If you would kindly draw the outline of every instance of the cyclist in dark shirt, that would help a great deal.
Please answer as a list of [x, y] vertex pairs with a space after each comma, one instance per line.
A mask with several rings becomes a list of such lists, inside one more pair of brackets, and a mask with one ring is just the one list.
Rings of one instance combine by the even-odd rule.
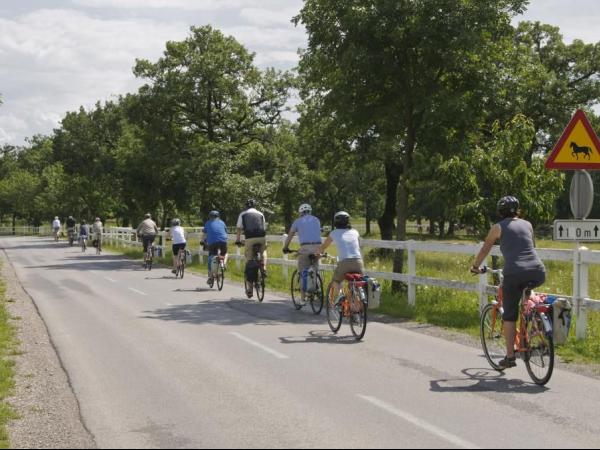
[[503, 198], [497, 203], [497, 210], [502, 220], [492, 227], [480, 252], [471, 268], [471, 272], [477, 274], [482, 273], [481, 265], [490, 252], [496, 241], [500, 240], [500, 248], [505, 261], [503, 290], [504, 294], [503, 304], [504, 310], [503, 318], [504, 322], [504, 332], [507, 348], [507, 356], [498, 363], [503, 368], [516, 367], [515, 346], [516, 324], [518, 319], [519, 307], [523, 290], [529, 287], [535, 288], [543, 284], [546, 277], [545, 268], [535, 249], [535, 239], [531, 223], [519, 218], [519, 200], [511, 195]]

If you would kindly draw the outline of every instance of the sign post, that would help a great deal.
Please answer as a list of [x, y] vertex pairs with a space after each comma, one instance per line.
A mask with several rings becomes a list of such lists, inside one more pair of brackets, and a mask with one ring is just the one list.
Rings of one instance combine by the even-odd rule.
[[600, 170], [600, 142], [583, 110], [578, 110], [569, 123], [558, 142], [554, 147], [545, 165], [547, 169], [564, 170], [576, 170], [571, 184], [570, 197], [571, 210], [575, 220], [556, 220], [554, 224], [554, 240], [575, 241], [573, 293], [577, 314], [577, 340], [585, 339], [587, 334], [587, 312], [585, 308], [585, 300], [588, 294], [587, 265], [581, 262], [581, 251], [588, 250], [584, 247], [580, 247], [580, 242], [587, 242], [600, 241], [600, 220], [587, 220], [593, 208], [594, 192], [593, 180], [587, 170]]

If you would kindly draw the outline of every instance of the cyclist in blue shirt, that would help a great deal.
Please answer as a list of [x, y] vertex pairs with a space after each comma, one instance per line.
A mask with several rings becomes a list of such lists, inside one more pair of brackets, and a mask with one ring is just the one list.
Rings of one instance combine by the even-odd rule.
[[227, 262], [228, 246], [227, 248], [228, 237], [226, 224], [220, 219], [220, 213], [217, 211], [211, 211], [209, 215], [209, 220], [205, 223], [204, 230], [203, 240], [209, 251], [208, 264], [208, 277], [207, 284], [212, 285], [214, 281], [211, 270], [212, 259], [220, 253], [225, 259], [225, 265]]

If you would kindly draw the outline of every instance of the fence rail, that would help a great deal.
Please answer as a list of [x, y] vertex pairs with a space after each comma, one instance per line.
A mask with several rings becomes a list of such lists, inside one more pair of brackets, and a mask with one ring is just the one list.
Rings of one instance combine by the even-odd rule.
[[[381, 280], [400, 281], [408, 284], [408, 300], [410, 305], [416, 305], [416, 286], [430, 286], [478, 293], [481, 308], [488, 303], [488, 296], [497, 293], [497, 287], [488, 284], [488, 275], [480, 275], [477, 283], [417, 276], [416, 271], [416, 261], [418, 253], [435, 252], [451, 254], [477, 255], [483, 244], [462, 244], [408, 241], [387, 241], [363, 239], [360, 247], [383, 249], [402, 250], [408, 251], [408, 260], [407, 273], [367, 271], [367, 274]], [[538, 249], [539, 257], [545, 261], [571, 262], [573, 266], [573, 292], [572, 297], [577, 317], [577, 339], [585, 339], [587, 334], [587, 311], [600, 311], [600, 301], [589, 298], [589, 265], [600, 264], [600, 251], [591, 251], [583, 247], [571, 250], [549, 249]], [[108, 228], [105, 235], [109, 240], [126, 245], [142, 245], [136, 239], [134, 230], [129, 228]], [[281, 265], [284, 276], [288, 276], [288, 269], [297, 265], [296, 261], [289, 260], [285, 254], [283, 258], [269, 258], [269, 265]], [[239, 268], [243, 257], [239, 248], [231, 257]], [[283, 243], [285, 236], [267, 236], [267, 241]], [[201, 259], [208, 255], [200, 248], [192, 253]], [[165, 247], [167, 240], [167, 233], [161, 233], [160, 246]], [[496, 245], [491, 252], [491, 256], [501, 256], [500, 249]], [[321, 265], [322, 270], [334, 271], [335, 265]], [[199, 237], [200, 233], [194, 233], [189, 236]], [[230, 242], [236, 238], [230, 234]]]

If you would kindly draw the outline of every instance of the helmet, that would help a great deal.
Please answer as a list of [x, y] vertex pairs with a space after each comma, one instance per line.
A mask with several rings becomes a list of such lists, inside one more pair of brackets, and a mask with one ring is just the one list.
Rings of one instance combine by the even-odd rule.
[[83, 225], [87, 224], [86, 220], [82, 220], [81, 223]]
[[150, 213], [146, 213], [144, 217], [146, 218], [144, 219], [151, 219], [151, 215]]
[[59, 219], [58, 216], [55, 216], [54, 220], [58, 220]]
[[220, 216], [220, 215], [219, 211], [214, 210], [209, 213], [209, 217], [212, 219], [219, 218]]
[[334, 219], [334, 226], [337, 228], [347, 228], [350, 224], [350, 216], [347, 212], [343, 211], [340, 211], [335, 214]]
[[514, 217], [517, 213], [519, 209], [520, 205], [519, 201], [516, 197], [512, 196], [505, 196], [498, 201], [497, 206], [497, 211], [500, 216], [504, 218], [509, 217]]
[[71, 220], [73, 220], [74, 219], [72, 215], [70, 215], [69, 218]]
[[255, 207], [256, 203], [257, 202], [253, 199], [248, 199], [246, 202], [246, 206], [247, 208], [251, 208]]
[[95, 220], [97, 222], [102, 220], [98, 217], [96, 217]]
[[177, 219], [173, 219], [172, 224], [172, 226], [180, 226], [181, 224], [181, 223], [180, 219], [176, 218]]
[[298, 210], [300, 214], [311, 214], [312, 212], [312, 207], [308, 204], [302, 204], [299, 208], [299, 210]]

